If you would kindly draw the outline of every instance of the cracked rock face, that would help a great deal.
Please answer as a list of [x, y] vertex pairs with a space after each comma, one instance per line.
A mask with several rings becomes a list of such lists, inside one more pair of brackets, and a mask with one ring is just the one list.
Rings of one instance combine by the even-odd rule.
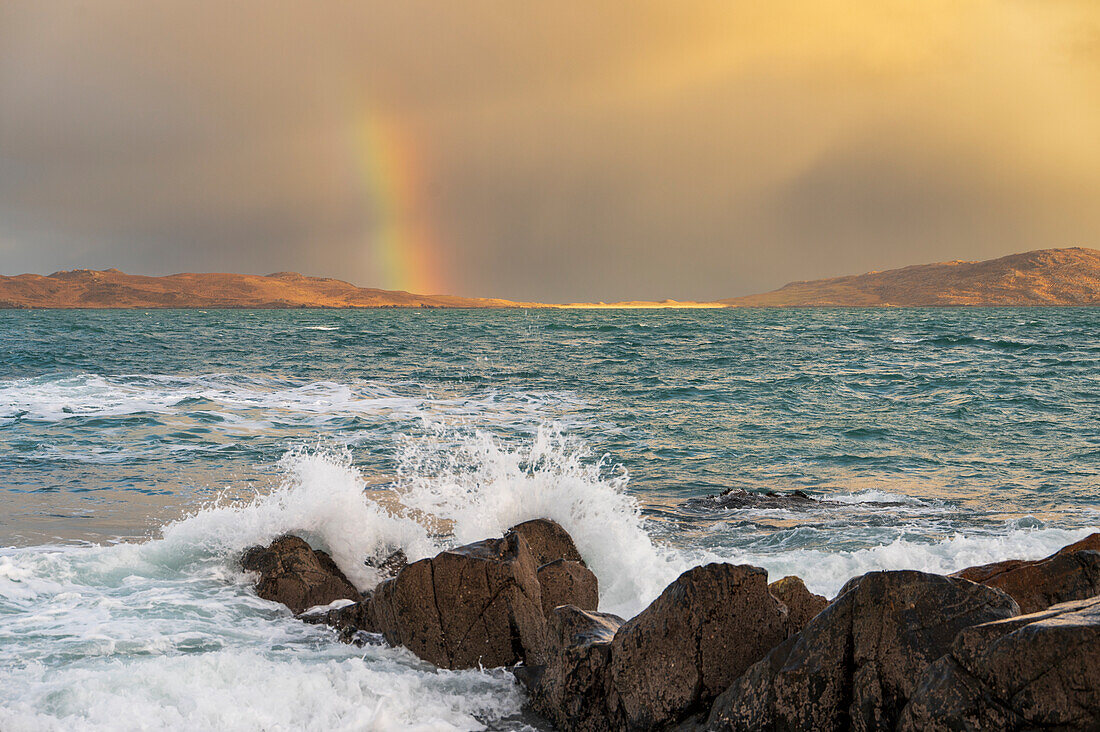
[[848, 582], [837, 598], [798, 634], [786, 640], [752, 668], [717, 699], [711, 710], [707, 728], [718, 730], [812, 729], [817, 730], [891, 730], [929, 666], [949, 649], [957, 634], [967, 627], [1018, 615], [1017, 603], [1000, 591], [960, 579], [911, 571], [871, 572]]
[[309, 624], [321, 624], [329, 626], [336, 631], [341, 641], [348, 642], [359, 632], [371, 633], [376, 632], [372, 625], [373, 621], [370, 605], [370, 595], [368, 592], [362, 600], [337, 607], [326, 608], [300, 614], [297, 618]]
[[409, 564], [397, 576], [378, 585], [371, 601], [372, 623], [390, 644], [404, 646], [421, 658], [443, 668], [464, 668], [504, 666], [523, 661], [532, 665], [542, 663], [545, 643], [545, 622], [535, 556], [520, 533], [509, 532], [503, 538], [486, 540], [440, 553], [434, 557]]
[[766, 570], [746, 565], [710, 564], [686, 571], [647, 608], [620, 628], [611, 644], [611, 674], [614, 693], [627, 729], [648, 729], [673, 722], [703, 708], [741, 674], [787, 636], [787, 608], [768, 592]]
[[810, 592], [801, 578], [794, 576], [787, 576], [768, 585], [768, 589], [773, 595], [788, 607], [788, 627], [791, 634], [798, 633], [830, 603], [825, 597]]
[[588, 568], [578, 562], [562, 559], [558, 559], [540, 566], [537, 571], [538, 580], [541, 588], [542, 606], [545, 615], [549, 618], [554, 608], [564, 605], [571, 605], [583, 610], [595, 611], [598, 606], [599, 595], [597, 578]]
[[536, 566], [541, 566], [559, 559], [585, 564], [571, 536], [554, 520], [539, 518], [520, 523], [509, 530], [522, 536], [528, 544], [535, 559]]
[[530, 691], [531, 706], [561, 729], [579, 732], [609, 732], [616, 728], [616, 719], [609, 707], [611, 696], [611, 678], [610, 673], [611, 641], [624, 620], [615, 615], [586, 611], [572, 605], [563, 605], [555, 608], [548, 617], [548, 643], [547, 662], [544, 668], [516, 669], [515, 674]]
[[241, 559], [242, 569], [261, 573], [255, 589], [260, 597], [285, 604], [296, 614], [314, 606], [327, 605], [339, 599], [360, 600], [360, 594], [326, 552], [312, 549], [307, 542], [296, 536], [289, 535], [278, 538], [267, 547], [253, 547], [245, 551]]
[[1037, 612], [1058, 603], [1090, 598], [1100, 595], [1100, 534], [1094, 534], [1066, 547], [1049, 557], [1037, 561], [1011, 560], [964, 569], [953, 575], [1003, 590], [1016, 600], [1024, 613]]
[[1100, 597], [1060, 604], [1040, 612], [967, 628], [958, 635], [949, 652], [929, 669], [904, 710], [898, 729], [905, 732], [951, 730], [1002, 730], [1049, 729], [1080, 730], [1100, 728]]

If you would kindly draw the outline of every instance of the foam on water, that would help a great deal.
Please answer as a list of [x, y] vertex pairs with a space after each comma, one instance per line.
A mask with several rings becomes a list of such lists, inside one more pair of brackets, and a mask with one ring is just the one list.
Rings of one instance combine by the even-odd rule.
[[[452, 545], [498, 535], [514, 523], [544, 515], [559, 521], [571, 534], [601, 583], [601, 609], [629, 616], [646, 606], [680, 571], [707, 561], [750, 563], [767, 568], [773, 579], [790, 573], [803, 577], [811, 589], [831, 597], [850, 577], [877, 569], [912, 568], [942, 573], [1009, 557], [1041, 557], [1085, 535], [1089, 529], [1028, 528], [1026, 521], [981, 534], [956, 534], [936, 540], [912, 536], [841, 552], [793, 547], [706, 548], [657, 543], [637, 501], [628, 494], [629, 475], [553, 427], [544, 427], [529, 441], [505, 442], [484, 432], [439, 427], [429, 436], [405, 439], [397, 459], [400, 469], [392, 491], [371, 491], [346, 452], [293, 450], [281, 462], [286, 479], [275, 489], [246, 501], [219, 501], [162, 528], [160, 537], [141, 543], [0, 550], [0, 689], [0, 730], [183, 729], [274, 730], [324, 727], [328, 729], [479, 729], [488, 724], [518, 727], [522, 698], [512, 679], [500, 671], [444, 672], [421, 663], [404, 650], [372, 647], [362, 650], [336, 643], [328, 630], [295, 621], [285, 607], [258, 599], [234, 561], [241, 548], [295, 531], [326, 550], [362, 589], [379, 580], [362, 559], [400, 546], [413, 560]], [[887, 500], [908, 504], [903, 495], [865, 491], [850, 498], [855, 504]]]
[[214, 552], [229, 558], [250, 545], [268, 543], [277, 536], [292, 532], [301, 535], [317, 548], [328, 551], [347, 576], [361, 589], [369, 589], [378, 582], [379, 573], [364, 564], [364, 559], [401, 547], [412, 560], [429, 555], [437, 549], [423, 526], [412, 519], [398, 514], [364, 496], [365, 483], [358, 470], [352, 466], [349, 454], [329, 451], [315, 452], [294, 450], [281, 461], [287, 476], [278, 488], [251, 501], [211, 505], [184, 519], [166, 526], [158, 549], [167, 552]]
[[947, 574], [971, 566], [989, 563], [1010, 558], [1037, 559], [1050, 555], [1062, 547], [1100, 529], [1094, 527], [1079, 530], [1045, 529], [1011, 530], [1003, 534], [969, 535], [957, 534], [935, 542], [898, 538], [889, 543], [847, 551], [828, 552], [816, 549], [790, 549], [780, 552], [700, 552], [695, 555], [697, 561], [724, 561], [753, 564], [768, 569], [771, 581], [791, 574], [803, 578], [810, 590], [830, 598], [834, 597], [847, 580], [871, 571], [903, 569], [912, 569], [940, 574]]
[[465, 543], [500, 534], [517, 523], [542, 516], [557, 521], [572, 535], [579, 550], [600, 580], [601, 607], [607, 611], [630, 616], [638, 611], [685, 566], [674, 550], [655, 545], [646, 530], [638, 502], [624, 491], [629, 479], [623, 468], [609, 465], [605, 459], [593, 459], [584, 446], [553, 427], [541, 427], [530, 443], [508, 446], [484, 431], [407, 441], [401, 459], [403, 477], [399, 489], [403, 505], [449, 523], [455, 542]]
[[7, 688], [31, 689], [0, 709], [0, 728], [12, 732], [90, 730], [251, 730], [260, 731], [320, 729], [333, 730], [484, 730], [484, 721], [518, 714], [522, 700], [513, 683], [499, 674], [438, 672], [406, 665], [385, 668], [357, 657], [312, 662], [289, 658], [275, 660], [250, 652], [216, 652], [199, 655], [168, 657], [68, 668], [58, 671], [37, 667], [20, 669], [18, 675], [0, 671], [0, 679]]
[[248, 416], [255, 410], [306, 424], [315, 424], [346, 416], [398, 419], [430, 418], [434, 415], [475, 414], [483, 421], [506, 421], [538, 410], [543, 404], [555, 404], [567, 399], [566, 395], [536, 394], [504, 395], [491, 394], [475, 399], [437, 396], [420, 389], [400, 391], [392, 385], [373, 382], [352, 385], [330, 381], [289, 380], [221, 373], [190, 376], [169, 376], [154, 374], [104, 376], [96, 374], [52, 375], [0, 380], [0, 424], [10, 424], [18, 420], [57, 422], [80, 417], [122, 417], [140, 414], [172, 415], [181, 419], [193, 414], [195, 402], [205, 403], [221, 418], [258, 431], [270, 427], [269, 419], [255, 420]]
[[374, 586], [380, 577], [363, 560], [401, 547], [412, 561], [449, 547], [500, 535], [512, 525], [537, 517], [553, 518], [569, 531], [601, 582], [601, 606], [613, 612], [632, 616], [687, 565], [673, 549], [655, 545], [646, 531], [638, 502], [625, 491], [629, 476], [602, 460], [593, 460], [584, 447], [552, 427], [541, 428], [531, 441], [507, 446], [488, 433], [439, 427], [431, 438], [408, 439], [401, 450], [399, 478], [386, 506], [364, 494], [365, 482], [347, 452], [294, 450], [281, 461], [286, 477], [278, 489], [245, 502], [213, 503], [187, 518], [164, 527], [162, 541], [150, 543], [150, 550], [178, 555], [211, 554], [230, 557], [250, 545], [265, 543], [286, 532], [300, 533], [317, 548], [326, 549], [349, 578], [363, 590]]
[[[167, 528], [165, 537], [140, 544], [2, 550], [0, 557], [0, 713], [0, 729], [9, 732], [24, 730], [63, 730], [214, 729], [223, 730], [370, 729], [473, 730], [520, 712], [521, 698], [513, 680], [502, 671], [440, 672], [401, 649], [374, 647], [362, 649], [337, 643], [329, 630], [295, 621], [286, 608], [257, 598], [225, 550], [260, 535], [278, 533], [294, 516], [335, 529], [346, 526], [308, 499], [265, 498], [235, 511], [245, 533], [236, 541], [223, 535], [228, 508], [217, 507]], [[287, 484], [286, 492], [307, 494], [317, 489], [308, 482]], [[264, 516], [278, 516], [266, 531], [257, 529]], [[206, 538], [211, 548], [193, 542]]]

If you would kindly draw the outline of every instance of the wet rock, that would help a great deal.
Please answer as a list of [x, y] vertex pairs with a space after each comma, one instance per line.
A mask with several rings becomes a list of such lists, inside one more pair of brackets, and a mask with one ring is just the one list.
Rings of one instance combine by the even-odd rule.
[[1100, 533], [1094, 533], [1083, 539], [1064, 547], [1053, 554], [1041, 560], [1032, 560], [1012, 559], [966, 568], [951, 575], [982, 583], [991, 578], [1020, 567], [1048, 560], [1057, 556], [1082, 551], [1100, 551]]
[[528, 689], [532, 708], [549, 719], [561, 729], [583, 732], [605, 732], [620, 727], [612, 691], [610, 669], [611, 641], [624, 620], [614, 615], [586, 611], [572, 605], [562, 605], [552, 610], [548, 619], [548, 642], [547, 661], [544, 667], [517, 667], [513, 672]]
[[774, 649], [717, 699], [709, 716], [708, 727], [717, 730], [811, 729], [816, 730], [890, 730], [929, 666], [947, 651], [958, 632], [967, 627], [1016, 615], [1019, 608], [1011, 598], [997, 590], [963, 580], [913, 571], [872, 572], [847, 582], [840, 595], [801, 631]]
[[337, 631], [340, 638], [346, 642], [358, 632], [376, 633], [370, 606], [371, 596], [368, 592], [364, 598], [357, 602], [349, 600], [337, 601], [326, 606], [321, 606], [310, 608], [297, 616], [301, 621], [311, 624], [322, 624], [331, 627]]
[[510, 532], [500, 539], [490, 539], [443, 552], [434, 557], [409, 564], [394, 578], [378, 584], [371, 603], [372, 623], [390, 644], [405, 646], [421, 658], [443, 668], [467, 668], [511, 665], [521, 661], [534, 665], [541, 664], [545, 641], [545, 624], [535, 558], [525, 539], [519, 533]]
[[704, 508], [741, 509], [795, 509], [812, 508], [827, 504], [827, 502], [818, 501], [802, 491], [778, 492], [773, 491], [753, 492], [738, 488], [730, 488], [720, 494], [699, 498], [688, 499], [685, 503], [689, 505]]
[[577, 549], [572, 538], [566, 530], [553, 520], [542, 518], [527, 521], [514, 526], [509, 530], [523, 536], [529, 546], [538, 566], [560, 559], [577, 562], [584, 565], [584, 561]]
[[906, 732], [950, 730], [1020, 730], [1031, 729], [1100, 730], [1100, 597], [1056, 605], [1040, 612], [963, 629], [946, 655], [931, 666], [904, 709], [898, 729]]
[[571, 605], [583, 610], [594, 611], [598, 609], [599, 590], [597, 578], [589, 569], [579, 562], [562, 559], [558, 559], [538, 567], [537, 575], [540, 586], [543, 612], [549, 618], [553, 609], [561, 605]]
[[825, 597], [810, 592], [802, 580], [795, 576], [787, 576], [768, 585], [770, 593], [786, 605], [788, 609], [788, 627], [791, 634], [800, 632], [808, 622], [818, 615], [829, 603]]
[[964, 569], [952, 575], [1000, 589], [1015, 598], [1024, 613], [1036, 612], [1058, 603], [1100, 596], [1100, 534], [1093, 534], [1042, 560], [1010, 560]]
[[1083, 539], [1066, 546], [1060, 550], [1055, 554], [1065, 554], [1088, 550], [1093, 551], [1100, 551], [1100, 533], [1093, 533]]
[[366, 565], [378, 570], [385, 577], [393, 577], [405, 567], [408, 563], [407, 556], [402, 549], [397, 549], [383, 556], [379, 557], [371, 557], [364, 561]]
[[255, 588], [260, 597], [285, 604], [296, 614], [314, 606], [327, 605], [338, 599], [359, 600], [359, 592], [348, 580], [326, 552], [312, 549], [307, 542], [296, 536], [289, 535], [278, 538], [267, 547], [251, 547], [242, 554], [241, 563], [242, 569], [261, 573]]
[[620, 628], [611, 644], [611, 676], [625, 726], [631, 729], [648, 729], [672, 723], [703, 708], [741, 674], [787, 636], [787, 608], [768, 592], [766, 571], [756, 567], [725, 564], [709, 564], [686, 571], [647, 608]]

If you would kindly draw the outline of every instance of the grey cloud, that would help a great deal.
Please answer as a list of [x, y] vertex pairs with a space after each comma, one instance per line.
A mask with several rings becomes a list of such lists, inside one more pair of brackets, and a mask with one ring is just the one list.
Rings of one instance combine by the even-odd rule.
[[[1095, 98], [1100, 11], [1088, 3], [1059, 0], [1038, 7], [995, 2], [981, 13], [1035, 13], [1025, 38], [995, 35], [983, 14], [946, 2], [919, 27], [897, 25], [881, 3], [837, 3], [809, 19], [803, 3], [683, 2], [587, 3], [433, 2], [115, 2], [8, 0], [0, 9], [0, 272], [115, 266], [132, 272], [297, 270], [384, 287], [369, 251], [376, 205], [365, 196], [348, 134], [364, 108], [397, 119], [423, 158], [423, 196], [416, 214], [431, 221], [449, 288], [456, 294], [547, 300], [710, 299], [770, 289], [785, 282], [940, 259], [977, 258], [1048, 246], [1097, 245], [1100, 221], [1094, 205], [1100, 177], [1100, 103]], [[887, 33], [881, 48], [868, 50], [864, 41]], [[1042, 50], [1019, 59], [1023, 40]]]

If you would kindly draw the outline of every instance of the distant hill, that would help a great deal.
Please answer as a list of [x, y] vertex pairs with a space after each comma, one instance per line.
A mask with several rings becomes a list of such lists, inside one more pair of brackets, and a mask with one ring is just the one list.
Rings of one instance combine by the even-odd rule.
[[733, 306], [756, 307], [898, 306], [1009, 305], [1023, 306], [1100, 305], [1100, 251], [1087, 248], [1065, 248], [1033, 251], [985, 261], [958, 261], [912, 266], [892, 270], [818, 280], [792, 282], [777, 290], [767, 293], [726, 299], [719, 302]]
[[504, 300], [416, 294], [359, 287], [337, 279], [310, 277], [295, 273], [281, 272], [265, 276], [220, 273], [208, 274], [187, 273], [156, 277], [126, 274], [116, 269], [102, 270], [78, 270], [59, 272], [47, 276], [28, 274], [8, 277], [0, 276], [0, 308], [287, 308], [310, 307], [494, 308], [523, 306], [528, 304]]
[[0, 308], [297, 308], [306, 307], [495, 308], [528, 307], [613, 308], [790, 307], [1006, 305], [1100, 305], [1100, 251], [1083, 247], [1034, 251], [981, 262], [953, 261], [821, 280], [793, 282], [773, 292], [721, 300], [713, 303], [664, 301], [660, 302], [582, 303], [555, 305], [494, 299], [419, 294], [359, 287], [340, 280], [283, 272], [264, 276], [218, 273], [157, 276], [128, 275], [116, 269], [63, 271], [46, 276], [30, 274], [0, 277]]

